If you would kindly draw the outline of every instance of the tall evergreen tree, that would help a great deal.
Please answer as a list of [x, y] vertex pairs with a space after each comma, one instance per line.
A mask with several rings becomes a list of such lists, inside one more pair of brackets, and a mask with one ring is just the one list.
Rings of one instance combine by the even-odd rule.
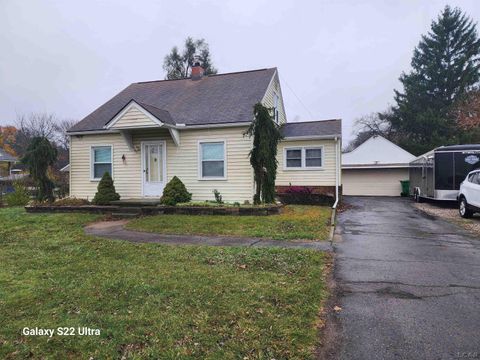
[[37, 187], [36, 199], [39, 201], [53, 201], [54, 197], [53, 193], [54, 185], [47, 173], [49, 167], [55, 163], [57, 156], [57, 150], [50, 142], [47, 138], [37, 136], [32, 139], [26, 150], [26, 152], [21, 161], [28, 166], [29, 172]]
[[172, 48], [171, 52], [165, 56], [163, 68], [166, 72], [166, 79], [181, 79], [190, 77], [192, 67], [197, 60], [203, 68], [205, 75], [216, 74], [217, 70], [213, 65], [208, 43], [203, 39], [194, 40], [193, 38], [189, 37], [185, 41], [185, 47], [181, 53], [177, 47]]
[[456, 101], [462, 98], [480, 79], [480, 44], [475, 23], [458, 8], [452, 9], [447, 5], [436, 21], [432, 21], [431, 30], [427, 35], [423, 35], [421, 41], [415, 49], [411, 63], [412, 69], [410, 73], [401, 75], [400, 80], [403, 86], [403, 92], [395, 91], [395, 97], [396, 105], [389, 117], [393, 130], [398, 133], [403, 146], [408, 150], [414, 153], [419, 154], [437, 146], [457, 142], [459, 134], [454, 117], [451, 114], [451, 110]]
[[273, 203], [275, 199], [275, 183], [278, 163], [276, 159], [278, 142], [283, 138], [279, 127], [274, 121], [269, 109], [258, 102], [254, 107], [254, 119], [245, 133], [248, 137], [253, 137], [253, 147], [250, 153], [250, 162], [254, 171], [254, 179], [256, 187], [256, 192], [253, 199], [255, 204], [266, 203]]

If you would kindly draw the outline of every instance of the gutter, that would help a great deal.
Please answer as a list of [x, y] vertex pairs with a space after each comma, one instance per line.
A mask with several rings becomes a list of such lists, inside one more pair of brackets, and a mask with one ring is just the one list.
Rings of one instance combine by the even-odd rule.
[[[249, 126], [250, 122], [238, 122], [234, 123], [207, 124], [203, 125], [195, 125], [175, 124], [177, 125], [165, 124], [165, 123], [161, 126], [156, 127], [156, 126], [143, 127], [143, 129], [152, 129], [169, 128], [179, 130], [198, 129], [221, 128], [240, 127], [244, 127]], [[131, 130], [142, 129], [142, 127], [131, 127], [127, 128], [124, 128], [100, 130], [73, 131], [71, 132], [67, 131], [67, 135], [83, 135], [98, 134], [119, 133], [119, 130]]]
[[380, 169], [401, 168], [409, 168], [409, 163], [404, 163], [400, 164], [399, 163], [395, 164], [362, 164], [354, 165], [344, 164], [341, 169], [347, 169], [345, 170], [354, 169]]
[[335, 135], [324, 135], [314, 136], [310, 135], [304, 136], [293, 136], [289, 137], [287, 136], [281, 141], [287, 141], [306, 140], [323, 140], [321, 139], [327, 140], [332, 139], [336, 141], [340, 136], [340, 135], [336, 134], [338, 135], [333, 134]]
[[335, 153], [336, 159], [335, 184], [335, 199], [336, 199], [334, 204], [331, 209], [336, 209], [337, 206], [339, 201], [339, 175], [340, 165], [339, 146], [340, 142], [339, 138], [335, 137], [335, 145], [336, 149]]
[[71, 136], [78, 135], [88, 135], [107, 134], [114, 134], [119, 133], [119, 131], [113, 130], [92, 130], [88, 131], [71, 131], [73, 132], [67, 131], [67, 134]]

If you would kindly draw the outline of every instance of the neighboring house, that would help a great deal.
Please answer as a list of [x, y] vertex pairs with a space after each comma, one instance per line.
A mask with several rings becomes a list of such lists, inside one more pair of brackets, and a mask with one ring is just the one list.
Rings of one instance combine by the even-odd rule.
[[0, 177], [6, 177], [10, 175], [10, 170], [11, 172], [12, 165], [18, 161], [17, 158], [9, 154], [4, 150], [0, 148]]
[[[93, 198], [102, 175], [108, 171], [113, 177], [116, 189], [122, 198], [160, 197], [166, 183], [174, 176], [179, 177], [193, 195], [193, 200], [214, 200], [213, 190], [217, 189], [226, 201], [252, 201], [254, 192], [253, 171], [249, 161], [249, 153], [252, 147], [252, 139], [243, 135], [253, 118], [253, 105], [259, 102], [272, 109], [275, 121], [280, 125], [287, 122], [277, 68], [203, 76], [203, 68], [194, 65], [191, 78], [179, 80], [165, 80], [133, 83], [70, 129], [71, 140], [70, 157], [70, 195], [81, 198]], [[284, 129], [285, 140], [281, 144], [278, 153], [279, 167], [277, 184], [282, 185], [306, 185], [323, 187], [333, 193], [340, 180], [339, 168], [341, 137], [341, 122], [337, 120], [326, 122], [288, 123]]]
[[409, 179], [409, 163], [416, 157], [388, 140], [380, 136], [373, 136], [367, 140], [351, 152], [344, 153], [342, 159], [342, 187], [344, 195], [394, 196], [399, 196], [402, 191], [400, 181]]

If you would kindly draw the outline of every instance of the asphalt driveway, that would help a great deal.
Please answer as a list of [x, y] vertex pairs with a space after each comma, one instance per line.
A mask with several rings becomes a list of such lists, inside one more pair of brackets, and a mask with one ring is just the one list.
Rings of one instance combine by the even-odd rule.
[[347, 197], [345, 201], [353, 207], [339, 215], [335, 249], [337, 255], [335, 277], [339, 290], [338, 304], [343, 308], [338, 314], [340, 344], [336, 357], [342, 359], [443, 359], [480, 358], [480, 240], [454, 225], [428, 215], [414, 208], [409, 200], [396, 198]]

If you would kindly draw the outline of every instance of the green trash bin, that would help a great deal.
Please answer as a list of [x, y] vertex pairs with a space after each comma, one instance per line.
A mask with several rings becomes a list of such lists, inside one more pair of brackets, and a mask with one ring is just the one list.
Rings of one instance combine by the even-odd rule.
[[406, 197], [409, 196], [410, 181], [408, 180], [400, 180], [401, 185], [402, 189], [401, 195], [402, 197]]

